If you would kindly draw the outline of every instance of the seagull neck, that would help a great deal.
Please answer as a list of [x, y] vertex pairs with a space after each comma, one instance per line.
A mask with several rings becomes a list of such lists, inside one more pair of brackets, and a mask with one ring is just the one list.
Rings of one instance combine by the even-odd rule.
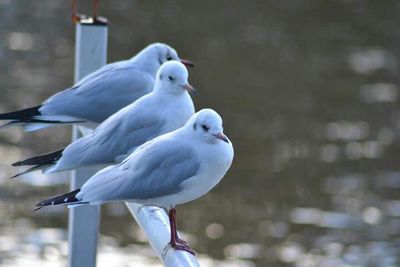
[[[189, 137], [192, 133], [190, 128], [185, 126], [184, 126], [181, 128], [177, 129], [171, 133], [174, 135], [174, 136], [183, 142], [184, 141], [188, 141], [187, 138], [188, 135]], [[190, 138], [191, 142], [193, 141], [192, 138]]]
[[173, 90], [173, 89], [166, 87], [168, 86], [158, 85], [156, 83], [156, 87], [155, 85], [153, 92], [158, 95], [172, 95], [177, 96], [184, 95], [185, 91], [182, 90], [182, 91]]

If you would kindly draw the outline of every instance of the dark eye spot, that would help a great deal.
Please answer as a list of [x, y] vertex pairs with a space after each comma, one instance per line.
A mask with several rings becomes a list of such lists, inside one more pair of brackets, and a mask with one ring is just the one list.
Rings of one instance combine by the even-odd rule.
[[207, 132], [209, 129], [209, 127], [203, 124], [202, 126], [201, 124], [202, 129]]
[[168, 76], [169, 80], [172, 81], [174, 80], [174, 77], [170, 76]]
[[169, 56], [165, 59], [168, 61], [169, 61], [173, 59], [171, 56]]

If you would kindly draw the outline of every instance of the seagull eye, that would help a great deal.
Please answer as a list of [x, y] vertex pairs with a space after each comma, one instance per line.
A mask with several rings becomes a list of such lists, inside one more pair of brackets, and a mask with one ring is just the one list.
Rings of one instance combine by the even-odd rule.
[[209, 129], [209, 127], [203, 124], [202, 126], [201, 124], [202, 129], [207, 132]]
[[172, 81], [174, 80], [174, 77], [170, 76], [168, 76], [169, 80]]
[[171, 56], [169, 56], [165, 59], [168, 61], [169, 61], [173, 59]]

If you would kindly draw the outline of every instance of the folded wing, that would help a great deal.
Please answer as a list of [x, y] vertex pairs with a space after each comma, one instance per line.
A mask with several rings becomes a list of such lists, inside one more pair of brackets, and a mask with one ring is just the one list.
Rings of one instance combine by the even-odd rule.
[[200, 167], [200, 161], [193, 148], [189, 145], [178, 140], [170, 140], [159, 138], [158, 140], [140, 148], [119, 165], [111, 166], [104, 169], [91, 178], [82, 188], [78, 196], [79, 199], [86, 202], [100, 202], [120, 200], [141, 200], [155, 198], [178, 193], [181, 189], [181, 183], [186, 180], [196, 175]]
[[40, 109], [40, 112], [44, 115], [67, 115], [72, 117], [84, 119], [93, 122], [100, 123], [116, 112], [152, 90], [154, 83], [154, 78], [134, 65], [133, 66], [124, 61], [108, 65], [93, 73], [83, 79], [74, 86], [53, 96], [46, 101]]
[[89, 165], [106, 164], [110, 164], [118, 162], [128, 156], [130, 151], [148, 141], [162, 134], [162, 129], [165, 123], [164, 119], [157, 116], [155, 112], [141, 112], [140, 109], [135, 112], [130, 112], [130, 107], [127, 107], [108, 119], [96, 129], [93, 133], [82, 138], [69, 145], [63, 152], [62, 156], [57, 164], [54, 168], [49, 169], [49, 172], [65, 170]]

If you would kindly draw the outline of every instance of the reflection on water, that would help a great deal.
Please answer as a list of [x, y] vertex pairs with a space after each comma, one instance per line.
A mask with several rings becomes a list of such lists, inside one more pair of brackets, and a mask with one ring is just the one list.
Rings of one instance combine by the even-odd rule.
[[[248, 1], [236, 2], [224, 1], [114, 1], [102, 2], [102, 13], [110, 19], [109, 60], [113, 61], [128, 57], [150, 42], [163, 41], [177, 47], [181, 55], [194, 61], [197, 67], [189, 72], [191, 83], [201, 92], [194, 99], [197, 108], [212, 107], [223, 115], [225, 130], [235, 145], [235, 161], [228, 175], [218, 187], [202, 199], [178, 208], [178, 225], [200, 256], [203, 266], [399, 266], [400, 216], [399, 128], [399, 59], [400, 36], [398, 31], [400, 6], [397, 1]], [[41, 198], [67, 190], [66, 176], [46, 176], [36, 173], [20, 179], [8, 180], [15, 172], [8, 164], [27, 156], [50, 151], [66, 145], [70, 139], [70, 128], [51, 129], [26, 135], [19, 129], [13, 128], [0, 131], [0, 266], [65, 266], [67, 252], [66, 233], [66, 208], [47, 209], [32, 215], [32, 204]], [[53, 93], [71, 85], [73, 64], [73, 27], [69, 21], [70, 10], [64, 1], [20, 1], [0, 0], [0, 65], [1, 111], [36, 105]], [[99, 266], [161, 266], [123, 205], [113, 204], [103, 206], [99, 255]], [[83, 11], [91, 9], [88, 0], [79, 6]]]
[[[1, 237], [0, 254], [1, 255], [0, 266], [25, 266], [23, 267], [34, 266], [65, 266], [67, 262], [68, 252], [67, 233], [65, 229], [55, 228], [43, 228], [35, 230], [26, 219], [18, 219], [15, 226], [3, 232]], [[133, 266], [162, 266], [162, 264], [149, 246], [141, 244], [133, 244], [123, 247], [118, 246], [118, 242], [114, 238], [107, 236], [100, 236], [100, 246], [98, 250], [98, 266]], [[251, 262], [242, 260], [216, 260], [204, 255], [199, 255], [198, 258], [201, 265], [205, 267], [218, 266], [227, 266], [250, 267], [255, 266]]]

